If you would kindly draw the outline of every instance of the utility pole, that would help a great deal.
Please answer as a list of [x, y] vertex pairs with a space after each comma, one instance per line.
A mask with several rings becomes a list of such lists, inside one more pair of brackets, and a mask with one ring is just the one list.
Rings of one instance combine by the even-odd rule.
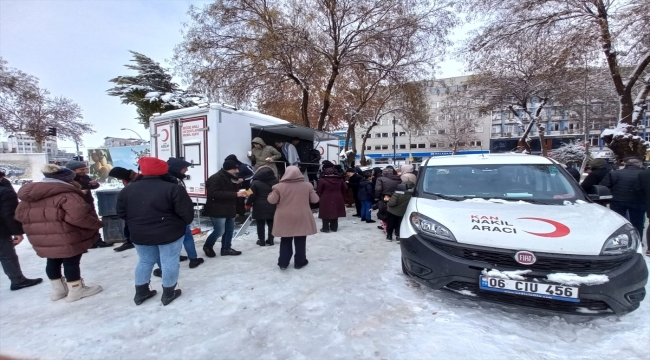
[[392, 121], [393, 127], [393, 164], [395, 167], [396, 163], [396, 125], [397, 121], [394, 116]]

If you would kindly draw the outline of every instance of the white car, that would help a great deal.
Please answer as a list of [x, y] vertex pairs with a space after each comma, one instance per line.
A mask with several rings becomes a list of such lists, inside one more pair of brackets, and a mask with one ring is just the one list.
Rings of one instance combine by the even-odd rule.
[[430, 287], [449, 290], [480, 299], [557, 311], [587, 314], [623, 314], [637, 309], [644, 298], [648, 274], [637, 230], [624, 218], [595, 202], [612, 198], [607, 188], [596, 186], [599, 194], [587, 195], [561, 165], [550, 159], [538, 156], [518, 154], [488, 154], [478, 155], [434, 157], [422, 165], [417, 183], [403, 220], [400, 234], [403, 272]]

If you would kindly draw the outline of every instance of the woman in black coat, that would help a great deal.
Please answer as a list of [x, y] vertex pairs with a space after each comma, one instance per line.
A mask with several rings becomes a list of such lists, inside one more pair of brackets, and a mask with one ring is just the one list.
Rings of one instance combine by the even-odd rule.
[[[246, 207], [249, 208], [252, 206], [252, 218], [256, 221], [258, 238], [257, 245], [261, 246], [270, 245], [274, 245], [274, 238], [272, 234], [273, 226], [273, 221], [276, 209], [276, 205], [268, 203], [267, 197], [272, 191], [272, 187], [279, 183], [272, 169], [268, 167], [262, 167], [257, 171], [253, 177], [250, 189], [251, 193], [246, 202]], [[268, 227], [268, 237], [265, 243], [265, 223]]]

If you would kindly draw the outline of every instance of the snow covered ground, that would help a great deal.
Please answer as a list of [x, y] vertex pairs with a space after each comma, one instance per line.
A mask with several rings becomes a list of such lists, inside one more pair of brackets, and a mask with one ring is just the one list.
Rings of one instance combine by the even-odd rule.
[[[140, 306], [133, 304], [133, 274], [137, 259], [134, 249], [118, 254], [110, 249], [93, 249], [82, 258], [82, 273], [88, 284], [101, 284], [104, 292], [72, 304], [49, 301], [49, 283], [14, 292], [9, 291], [9, 281], [0, 274], [0, 353], [25, 358], [54, 359], [492, 359], [647, 359], [650, 336], [650, 300], [645, 300], [640, 309], [626, 316], [599, 318], [539, 314], [534, 311], [471, 300], [449, 292], [429, 290], [401, 274], [399, 245], [385, 241], [375, 224], [357, 224], [349, 217], [343, 220], [338, 233], [308, 237], [308, 267], [281, 271], [277, 266], [278, 246], [260, 248], [254, 244], [256, 235], [251, 227], [249, 235], [234, 241], [234, 247], [244, 253], [238, 257], [217, 257], [194, 269], [188, 269], [188, 262], [181, 263], [180, 287], [184, 295], [165, 308], [160, 302], [161, 279], [153, 277], [152, 284], [160, 293]], [[25, 274], [30, 277], [44, 277], [45, 261], [36, 256], [26, 240], [17, 248]]]

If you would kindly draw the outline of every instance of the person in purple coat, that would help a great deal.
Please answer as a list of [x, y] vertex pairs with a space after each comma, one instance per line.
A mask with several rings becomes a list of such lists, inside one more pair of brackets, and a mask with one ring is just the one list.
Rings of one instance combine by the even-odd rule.
[[326, 233], [333, 232], [337, 232], [338, 228], [338, 218], [346, 216], [344, 194], [347, 189], [344, 179], [338, 174], [334, 168], [326, 168], [323, 172], [318, 184], [316, 192], [320, 199], [319, 208], [319, 217], [322, 221], [323, 225], [320, 231]]

